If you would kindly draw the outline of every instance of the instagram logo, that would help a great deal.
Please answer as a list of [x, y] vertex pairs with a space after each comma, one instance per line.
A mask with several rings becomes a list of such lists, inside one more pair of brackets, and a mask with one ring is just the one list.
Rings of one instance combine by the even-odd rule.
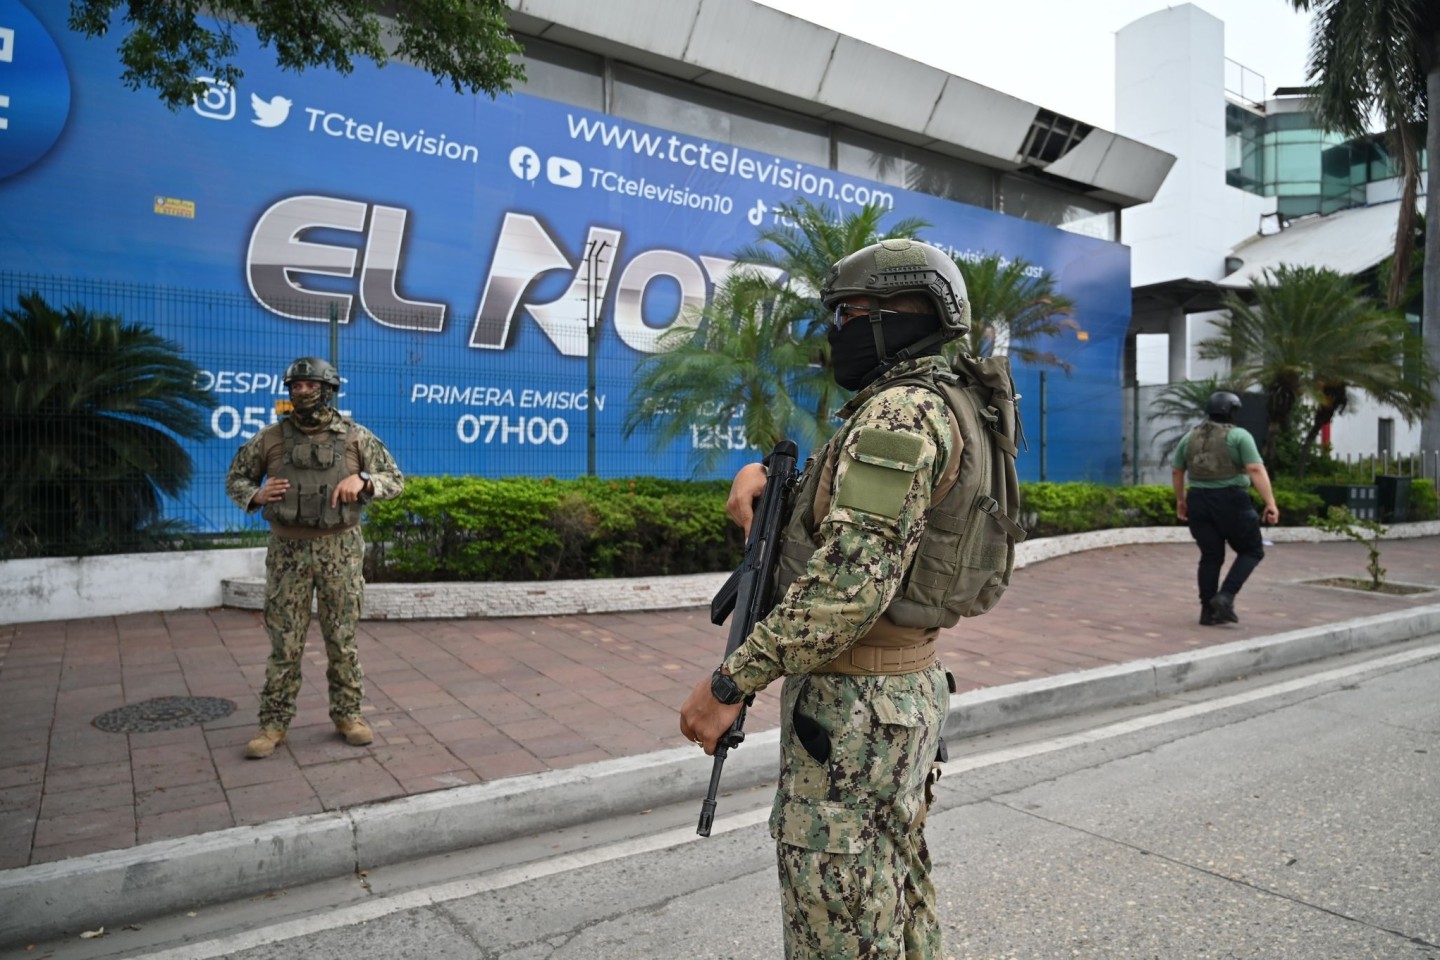
[[193, 101], [193, 109], [198, 114], [209, 119], [224, 120], [232, 119], [236, 112], [236, 98], [233, 88], [229, 84], [210, 77], [197, 77], [196, 80], [207, 85], [203, 94], [196, 96]]

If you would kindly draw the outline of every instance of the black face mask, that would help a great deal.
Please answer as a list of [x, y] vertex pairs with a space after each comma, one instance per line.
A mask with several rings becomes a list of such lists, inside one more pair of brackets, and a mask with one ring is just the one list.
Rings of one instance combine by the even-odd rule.
[[[832, 368], [836, 383], [846, 390], [859, 391], [879, 377], [886, 369], [904, 359], [940, 354], [944, 340], [937, 316], [932, 314], [887, 312], [883, 316], [881, 325], [886, 355], [883, 359], [877, 350], [872, 324], [867, 317], [856, 317], [837, 329], [832, 327], [827, 336], [831, 349]], [[902, 358], [899, 353], [916, 344], [917, 348]], [[934, 338], [932, 343], [920, 344], [928, 338]]]

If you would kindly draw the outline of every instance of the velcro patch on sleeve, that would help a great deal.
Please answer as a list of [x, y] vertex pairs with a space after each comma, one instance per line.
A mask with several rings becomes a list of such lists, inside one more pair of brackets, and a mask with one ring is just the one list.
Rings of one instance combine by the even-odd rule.
[[844, 452], [838, 487], [835, 494], [834, 506], [893, 519], [899, 517], [925, 449], [924, 439], [918, 435], [862, 427]]

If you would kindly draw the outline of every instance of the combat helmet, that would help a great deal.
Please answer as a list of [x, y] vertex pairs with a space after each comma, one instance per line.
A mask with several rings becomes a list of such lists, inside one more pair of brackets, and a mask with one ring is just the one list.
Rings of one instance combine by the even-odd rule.
[[971, 324], [971, 311], [964, 279], [954, 261], [938, 248], [916, 239], [888, 239], [867, 246], [839, 260], [830, 270], [821, 292], [821, 301], [829, 309], [849, 295], [866, 294], [882, 298], [909, 292], [923, 294], [933, 302], [946, 339], [955, 339], [967, 333]]
[[1208, 399], [1205, 406], [1205, 413], [1211, 420], [1227, 423], [1231, 421], [1234, 411], [1240, 409], [1242, 405], [1240, 397], [1235, 393], [1228, 391], [1215, 391]]
[[337, 369], [329, 362], [319, 357], [302, 357], [289, 364], [283, 376], [283, 384], [288, 388], [293, 381], [300, 380], [315, 381], [329, 386], [338, 391], [341, 386], [341, 381]]

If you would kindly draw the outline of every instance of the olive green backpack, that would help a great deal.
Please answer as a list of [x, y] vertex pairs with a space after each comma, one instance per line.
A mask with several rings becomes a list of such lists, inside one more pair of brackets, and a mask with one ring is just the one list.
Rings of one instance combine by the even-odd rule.
[[958, 477], [948, 491], [937, 491], [904, 591], [885, 611], [899, 625], [930, 628], [952, 626], [961, 618], [987, 613], [998, 603], [1009, 584], [1014, 567], [1015, 545], [1027, 536], [1019, 521], [1019, 492], [1016, 466], [1017, 440], [1023, 440], [1016, 392], [1007, 356], [979, 359], [962, 355], [932, 381], [929, 377], [903, 378], [896, 383], [915, 383], [937, 391], [945, 400], [963, 444]]

